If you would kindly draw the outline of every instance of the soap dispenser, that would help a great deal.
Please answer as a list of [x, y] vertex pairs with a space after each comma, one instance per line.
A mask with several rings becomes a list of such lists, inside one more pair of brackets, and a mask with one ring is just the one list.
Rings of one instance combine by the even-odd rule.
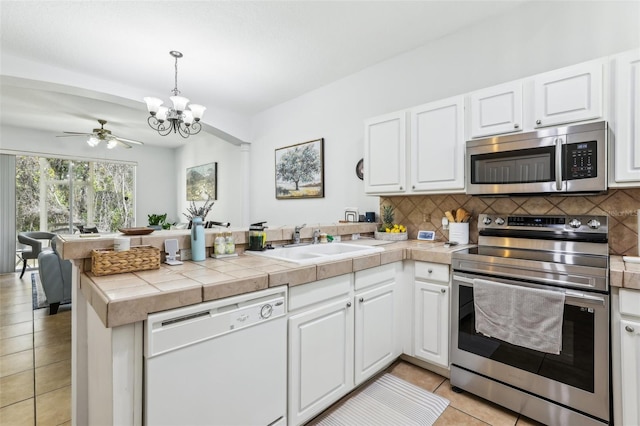
[[191, 236], [191, 259], [194, 261], [204, 261], [206, 258], [204, 227], [203, 221], [201, 217], [195, 217], [192, 219]]

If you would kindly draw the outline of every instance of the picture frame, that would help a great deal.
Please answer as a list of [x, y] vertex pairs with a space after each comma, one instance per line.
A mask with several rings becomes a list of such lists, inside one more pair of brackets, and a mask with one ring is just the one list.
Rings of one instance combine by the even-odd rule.
[[214, 162], [188, 168], [186, 170], [186, 197], [187, 201], [198, 201], [217, 200], [217, 162]]
[[276, 199], [284, 200], [289, 199], [324, 198], [324, 138], [313, 140], [281, 148], [275, 149], [275, 179]]

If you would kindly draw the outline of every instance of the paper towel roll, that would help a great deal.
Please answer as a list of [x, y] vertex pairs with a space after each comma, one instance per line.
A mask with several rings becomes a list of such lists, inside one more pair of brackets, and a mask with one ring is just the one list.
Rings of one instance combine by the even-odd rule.
[[117, 237], [115, 238], [114, 239], [114, 251], [118, 252], [130, 250], [130, 239], [125, 237]]

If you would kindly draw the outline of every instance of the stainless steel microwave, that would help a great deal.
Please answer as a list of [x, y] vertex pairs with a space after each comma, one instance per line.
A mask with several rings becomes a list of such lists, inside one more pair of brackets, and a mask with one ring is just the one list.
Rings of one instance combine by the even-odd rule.
[[536, 193], [541, 194], [596, 193], [607, 191], [607, 123], [603, 121], [578, 125], [540, 129], [532, 132], [472, 140], [466, 143], [466, 193], [473, 195], [528, 194]]

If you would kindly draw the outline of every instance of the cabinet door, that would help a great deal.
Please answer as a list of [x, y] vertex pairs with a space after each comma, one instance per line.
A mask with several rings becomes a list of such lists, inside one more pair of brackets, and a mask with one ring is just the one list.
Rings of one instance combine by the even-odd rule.
[[459, 96], [416, 107], [410, 110], [411, 132], [411, 189], [415, 191], [436, 191], [464, 189], [464, 96]]
[[534, 127], [543, 127], [558, 124], [593, 119], [602, 117], [603, 105], [603, 63], [601, 59], [549, 72], [533, 77], [534, 95]]
[[449, 287], [432, 283], [416, 281], [414, 297], [414, 355], [418, 358], [448, 368], [449, 361], [448, 357], [449, 349]]
[[471, 133], [472, 138], [505, 133], [522, 131], [522, 82], [518, 81], [477, 91], [470, 95]]
[[621, 330], [621, 373], [622, 389], [621, 393], [622, 401], [622, 418], [619, 424], [628, 425], [639, 425], [640, 423], [640, 390], [640, 322], [624, 320], [621, 320], [620, 324]]
[[298, 425], [306, 421], [323, 410], [353, 388], [353, 343], [354, 317], [351, 297], [350, 297], [289, 317], [289, 393], [288, 424]]
[[365, 120], [364, 175], [365, 192], [371, 194], [401, 192], [406, 190], [406, 113], [403, 111]]
[[387, 364], [391, 362], [398, 355], [396, 342], [399, 337], [396, 328], [398, 312], [396, 308], [395, 293], [395, 282], [358, 294], [355, 299], [355, 384], [358, 385], [379, 371]]
[[638, 117], [640, 117], [640, 50], [635, 50], [614, 57], [614, 99], [615, 110], [612, 122], [612, 129], [614, 137], [614, 170], [616, 182], [640, 182], [640, 125], [638, 125]]

